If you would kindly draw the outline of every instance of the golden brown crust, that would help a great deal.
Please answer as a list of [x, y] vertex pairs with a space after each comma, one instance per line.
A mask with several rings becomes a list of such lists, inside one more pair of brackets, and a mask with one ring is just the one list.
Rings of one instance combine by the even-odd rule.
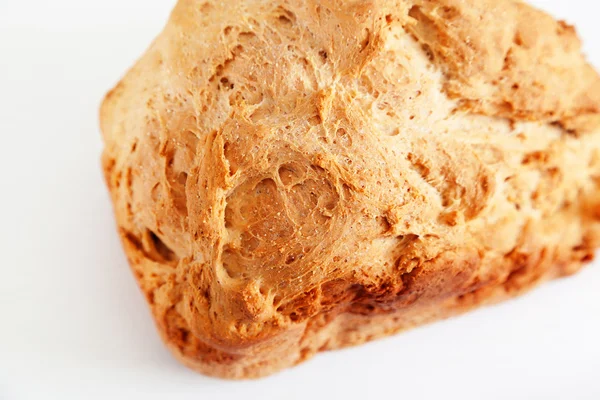
[[518, 1], [428, 0], [299, 0], [223, 2], [180, 0], [166, 28], [136, 65], [107, 96], [101, 108], [101, 126], [106, 146], [103, 164], [125, 250], [165, 342], [186, 365], [210, 375], [233, 378], [260, 377], [302, 361], [317, 352], [356, 344], [516, 295], [542, 281], [574, 272], [591, 257], [599, 239], [600, 168], [599, 77], [580, 55], [580, 44], [572, 28]]
[[583, 117], [597, 116], [600, 112], [600, 77], [581, 55], [581, 47], [574, 28], [562, 21], [555, 21], [552, 17], [517, 0], [498, 1], [494, 0], [473, 1], [455, 0], [428, 1], [421, 0], [415, 2], [408, 14], [417, 22], [406, 26], [431, 52], [435, 62], [441, 65], [448, 78], [445, 84], [446, 91], [470, 111], [517, 120], [527, 120], [558, 123], [570, 126], [574, 130], [587, 127], [578, 126], [573, 121]]

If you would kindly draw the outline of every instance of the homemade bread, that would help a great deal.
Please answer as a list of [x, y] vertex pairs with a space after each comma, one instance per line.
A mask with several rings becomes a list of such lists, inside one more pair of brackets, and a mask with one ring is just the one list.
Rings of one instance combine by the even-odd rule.
[[205, 374], [229, 378], [261, 377], [305, 360], [318, 352], [357, 344], [510, 297], [548, 279], [571, 274], [592, 258], [600, 237], [600, 77], [582, 56], [574, 28], [516, 0], [180, 0], [165, 28], [146, 53], [107, 96], [101, 108], [101, 124], [105, 145], [103, 164], [124, 248], [165, 342], [183, 363]]

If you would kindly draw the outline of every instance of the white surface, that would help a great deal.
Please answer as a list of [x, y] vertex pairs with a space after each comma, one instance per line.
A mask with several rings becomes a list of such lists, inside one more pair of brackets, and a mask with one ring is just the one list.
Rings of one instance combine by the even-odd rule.
[[[357, 348], [324, 354], [301, 366], [262, 381], [236, 383], [207, 378], [191, 372], [174, 361], [159, 340], [142, 297], [135, 284], [116, 236], [110, 204], [99, 169], [100, 143], [96, 114], [102, 96], [143, 51], [164, 23], [174, 1], [109, 0], [99, 1], [40, 1], [0, 0], [0, 225], [0, 399], [184, 399], [222, 398], [375, 399], [417, 398], [458, 399], [600, 399], [600, 265], [592, 266], [573, 278], [551, 283], [520, 299]], [[600, 67], [600, 29], [596, 20], [600, 7], [595, 0], [545, 1], [535, 3], [577, 24], [591, 60]]]

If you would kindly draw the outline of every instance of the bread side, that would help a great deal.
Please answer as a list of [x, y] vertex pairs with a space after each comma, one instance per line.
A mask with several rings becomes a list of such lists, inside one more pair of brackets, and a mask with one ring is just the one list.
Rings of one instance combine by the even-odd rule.
[[356, 344], [516, 295], [546, 279], [573, 273], [592, 258], [598, 240], [600, 153], [598, 76], [580, 54], [580, 45], [571, 27], [517, 1], [257, 1], [221, 2], [180, 0], [162, 34], [104, 101], [100, 116], [105, 145], [103, 164], [125, 250], [165, 342], [184, 363], [206, 374], [232, 378], [261, 377], [304, 360], [319, 351]]

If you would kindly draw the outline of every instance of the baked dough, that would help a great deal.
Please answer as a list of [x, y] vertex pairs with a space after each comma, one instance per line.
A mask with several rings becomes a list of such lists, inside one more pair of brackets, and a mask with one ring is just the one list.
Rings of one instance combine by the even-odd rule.
[[545, 280], [574, 273], [592, 257], [600, 236], [600, 78], [582, 56], [575, 29], [517, 0], [180, 0], [165, 28], [145, 54], [106, 97], [101, 109], [101, 126], [105, 143], [103, 164], [124, 249], [166, 344], [183, 363], [205, 374], [228, 378], [259, 378], [303, 361], [320, 351], [354, 345], [516, 295]]

